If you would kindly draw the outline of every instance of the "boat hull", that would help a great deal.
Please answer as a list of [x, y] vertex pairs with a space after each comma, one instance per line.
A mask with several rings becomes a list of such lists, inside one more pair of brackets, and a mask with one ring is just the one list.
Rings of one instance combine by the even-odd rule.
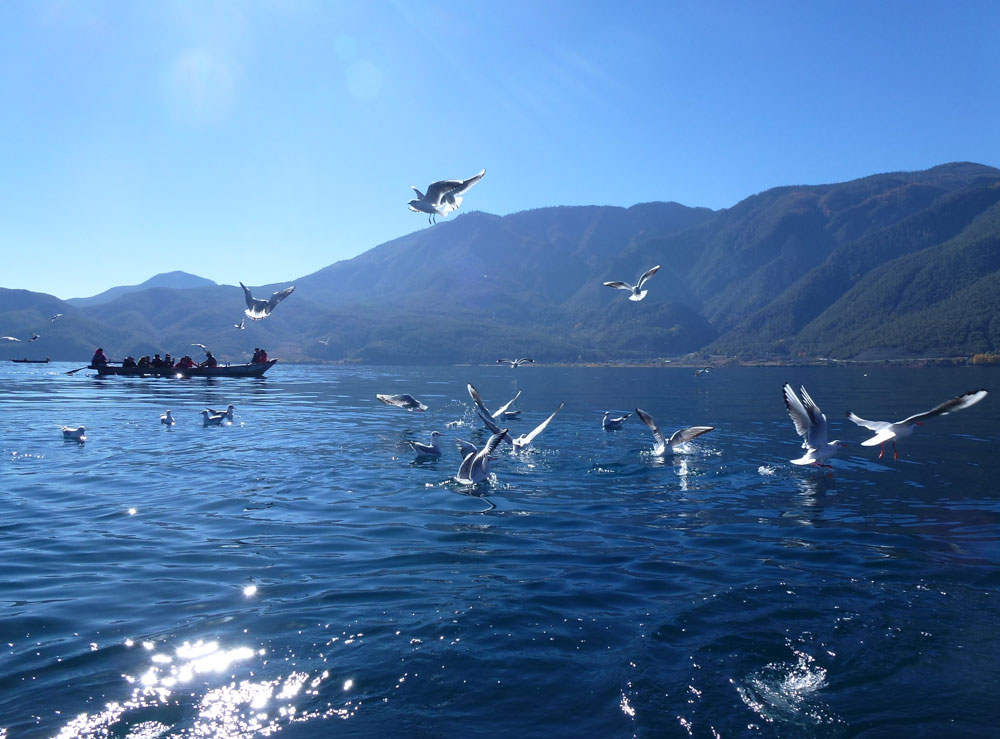
[[98, 365], [91, 368], [96, 370], [99, 376], [120, 376], [144, 378], [156, 377], [260, 377], [279, 360], [273, 359], [265, 363], [234, 365], [211, 367], [174, 368], [132, 367], [123, 367], [119, 365]]
[[42, 364], [49, 363], [51, 359], [45, 358], [47, 359], [11, 359], [12, 362], [17, 363]]

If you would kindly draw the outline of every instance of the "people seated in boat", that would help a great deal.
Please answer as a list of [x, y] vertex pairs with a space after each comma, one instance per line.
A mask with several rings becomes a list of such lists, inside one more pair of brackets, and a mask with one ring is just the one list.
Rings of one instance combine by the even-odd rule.
[[251, 364], [255, 364], [259, 362], [260, 349], [256, 347], [255, 347], [252, 359], [251, 360]]
[[257, 362], [260, 363], [268, 363], [268, 356], [265, 348], [261, 348], [259, 352]]
[[108, 359], [104, 352], [102, 348], [98, 348], [95, 352], [92, 358], [91, 365], [93, 367], [100, 365], [105, 365], [108, 363]]
[[185, 369], [192, 368], [197, 366], [193, 359], [189, 356], [185, 355], [173, 366], [176, 368]]
[[217, 367], [218, 365], [217, 359], [214, 356], [211, 351], [206, 350], [206, 360], [202, 362], [199, 366], [202, 367]]
[[165, 353], [163, 361], [163, 366], [167, 368], [172, 368], [174, 365], [173, 359], [169, 353]]
[[129, 355], [124, 358], [122, 364], [123, 368], [131, 368], [136, 367], [137, 363], [133, 356]]
[[148, 355], [144, 355], [138, 360], [137, 367], [140, 368], [148, 368], [154, 366]]

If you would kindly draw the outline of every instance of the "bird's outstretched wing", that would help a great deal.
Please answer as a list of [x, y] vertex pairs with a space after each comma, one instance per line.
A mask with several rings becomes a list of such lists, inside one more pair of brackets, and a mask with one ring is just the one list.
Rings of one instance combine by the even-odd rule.
[[783, 392], [786, 408], [795, 426], [797, 432], [803, 439], [803, 448], [816, 450], [827, 443], [827, 428], [826, 417], [809, 395], [804, 386], [799, 386], [802, 397], [801, 401], [790, 385], [786, 382], [783, 386]]
[[666, 442], [664, 437], [654, 418], [642, 409], [636, 408], [636, 412], [640, 418], [650, 430], [652, 432], [657, 449], [665, 446]]
[[244, 292], [246, 305], [249, 310], [253, 310], [255, 307], [255, 303], [257, 302], [252, 295], [250, 289], [241, 282], [239, 283], [242, 288]]
[[444, 180], [435, 182], [428, 186], [426, 195], [423, 199], [435, 207], [439, 206], [446, 195], [463, 186], [463, 180]]
[[521, 393], [521, 390], [518, 390], [517, 394], [509, 401], [505, 404], [501, 406], [498, 410], [491, 414], [493, 419], [497, 418], [508, 410], [508, 409], [519, 397]]
[[644, 273], [642, 275], [639, 279], [636, 288], [641, 291], [643, 284], [661, 268], [660, 265], [658, 265], [651, 268]]
[[268, 312], [273, 311], [276, 306], [293, 292], [296, 286], [291, 286], [284, 289], [273, 293], [267, 303], [267, 308]]
[[669, 439], [669, 445], [674, 446], [691, 441], [699, 436], [714, 430], [715, 427], [703, 426], [694, 426], [675, 431]]
[[520, 439], [522, 447], [524, 445], [530, 444], [533, 439], [542, 432], [562, 409], [565, 402], [561, 402], [555, 411], [539, 425], [535, 427], [532, 431]]
[[492, 418], [492, 414], [487, 409], [477, 389], [470, 383], [467, 385], [467, 389], [481, 415]]
[[450, 190], [448, 194], [452, 196], [457, 196], [462, 195], [480, 180], [482, 179], [485, 174], [485, 168], [476, 175], [460, 182], [459, 186]]
[[601, 283], [605, 286], [611, 287], [617, 289], [632, 291], [632, 286], [622, 281], [609, 281]]
[[942, 403], [931, 410], [913, 415], [897, 423], [900, 424], [913, 424], [928, 418], [941, 415], [946, 415], [952, 412], [969, 407], [982, 400], [989, 393], [984, 389], [974, 391], [970, 391], [950, 399]]

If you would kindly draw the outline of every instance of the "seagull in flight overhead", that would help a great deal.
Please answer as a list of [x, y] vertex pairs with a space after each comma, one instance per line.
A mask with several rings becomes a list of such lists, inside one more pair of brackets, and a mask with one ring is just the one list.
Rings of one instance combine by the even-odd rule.
[[205, 345], [200, 343], [193, 343], [190, 345], [200, 347], [203, 351], [207, 352], [209, 348]]
[[42, 337], [36, 333], [32, 333], [32, 335], [28, 342], [33, 342]]
[[291, 286], [282, 290], [275, 292], [268, 300], [258, 299], [253, 297], [249, 288], [239, 282], [244, 291], [247, 308], [245, 311], [245, 315], [253, 320], [261, 320], [269, 316], [278, 304], [294, 291], [295, 287]]
[[409, 201], [408, 206], [411, 211], [428, 213], [428, 223], [435, 223], [437, 216], [445, 217], [451, 212], [457, 209], [463, 200], [462, 195], [466, 192], [486, 174], [484, 170], [466, 180], [446, 180], [435, 182], [428, 186], [426, 195], [415, 187], [411, 186], [418, 198]]
[[666, 439], [652, 416], [643, 410], [636, 408], [636, 412], [651, 431], [656, 442], [652, 453], [657, 456], [665, 456], [669, 453], [674, 453], [681, 445], [694, 439], [701, 435], [712, 431], [715, 427], [705, 426], [694, 426], [675, 431], [670, 438]]
[[786, 382], [783, 386], [784, 402], [797, 432], [803, 439], [802, 446], [806, 451], [805, 455], [797, 459], [790, 460], [793, 464], [802, 465], [811, 464], [832, 469], [832, 466], [823, 463], [838, 453], [847, 444], [839, 440], [827, 442], [828, 430], [826, 417], [807, 392], [804, 386], [800, 386], [801, 400], [795, 393], [791, 385]]
[[240, 330], [245, 330], [245, 318], [243, 318], [238, 324], [234, 324], [234, 327]]
[[709, 373], [711, 368], [710, 367], [706, 367], [701, 369], [696, 369], [695, 377], [696, 376], [700, 376], [700, 375]]
[[658, 265], [651, 268], [641, 275], [636, 285], [631, 285], [625, 282], [619, 281], [614, 281], [604, 282], [603, 285], [617, 289], [628, 290], [631, 294], [628, 299], [637, 302], [643, 300], [647, 293], [643, 288], [646, 281], [658, 271], [661, 267]]
[[62, 313], [57, 313], [49, 319], [51, 323], [55, 321], [63, 315]]
[[10, 342], [20, 342], [21, 340], [17, 338], [10, 336], [2, 336], [4, 337], [0, 337], [0, 340], [4, 340]]
[[474, 484], [484, 481], [489, 475], [490, 456], [507, 434], [507, 429], [501, 429], [492, 435], [482, 449], [468, 453], [463, 459], [455, 478], [458, 483], [465, 485]]
[[898, 459], [898, 452], [895, 445], [896, 440], [909, 437], [913, 432], [915, 426], [922, 425], [924, 420], [933, 417], [943, 415], [972, 406], [982, 400], [987, 394], [987, 390], [982, 389], [974, 391], [970, 391], [944, 402], [928, 411], [913, 415], [899, 422], [869, 421], [861, 418], [847, 410], [847, 417], [856, 424], [875, 432], [874, 436], [862, 442], [862, 446], [870, 446], [881, 445], [879, 459], [884, 455], [886, 442], [892, 442], [894, 460]]
[[440, 457], [442, 453], [439, 442], [439, 438], [443, 435], [436, 430], [431, 432], [431, 443], [427, 444], [407, 439], [407, 442], [418, 456], [423, 456]]
[[625, 415], [618, 417], [611, 417], [611, 411], [605, 411], [602, 421], [602, 428], [605, 430], [617, 430], [621, 428], [625, 420], [630, 417], [633, 413], [626, 413]]
[[394, 395], [384, 394], [377, 394], [376, 398], [385, 404], [401, 408], [408, 411], [416, 410], [420, 412], [426, 411], [428, 407], [408, 394], [398, 394]]
[[513, 369], [523, 364], [532, 363], [536, 361], [531, 358], [521, 358], [509, 359], [503, 358], [497, 360], [497, 364], [507, 364]]

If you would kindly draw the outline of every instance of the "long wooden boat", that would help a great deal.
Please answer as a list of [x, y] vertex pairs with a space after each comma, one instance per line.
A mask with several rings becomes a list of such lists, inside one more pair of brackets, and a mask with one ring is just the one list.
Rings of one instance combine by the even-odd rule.
[[33, 359], [24, 358], [20, 359], [11, 359], [12, 362], [19, 363], [36, 363], [41, 364], [50, 362], [50, 358], [40, 359]]
[[99, 376], [120, 376], [144, 378], [155, 377], [260, 377], [279, 360], [272, 359], [267, 362], [235, 365], [222, 365], [215, 367], [194, 367], [190, 368], [162, 367], [126, 367], [111, 364], [92, 366], [97, 372]]

